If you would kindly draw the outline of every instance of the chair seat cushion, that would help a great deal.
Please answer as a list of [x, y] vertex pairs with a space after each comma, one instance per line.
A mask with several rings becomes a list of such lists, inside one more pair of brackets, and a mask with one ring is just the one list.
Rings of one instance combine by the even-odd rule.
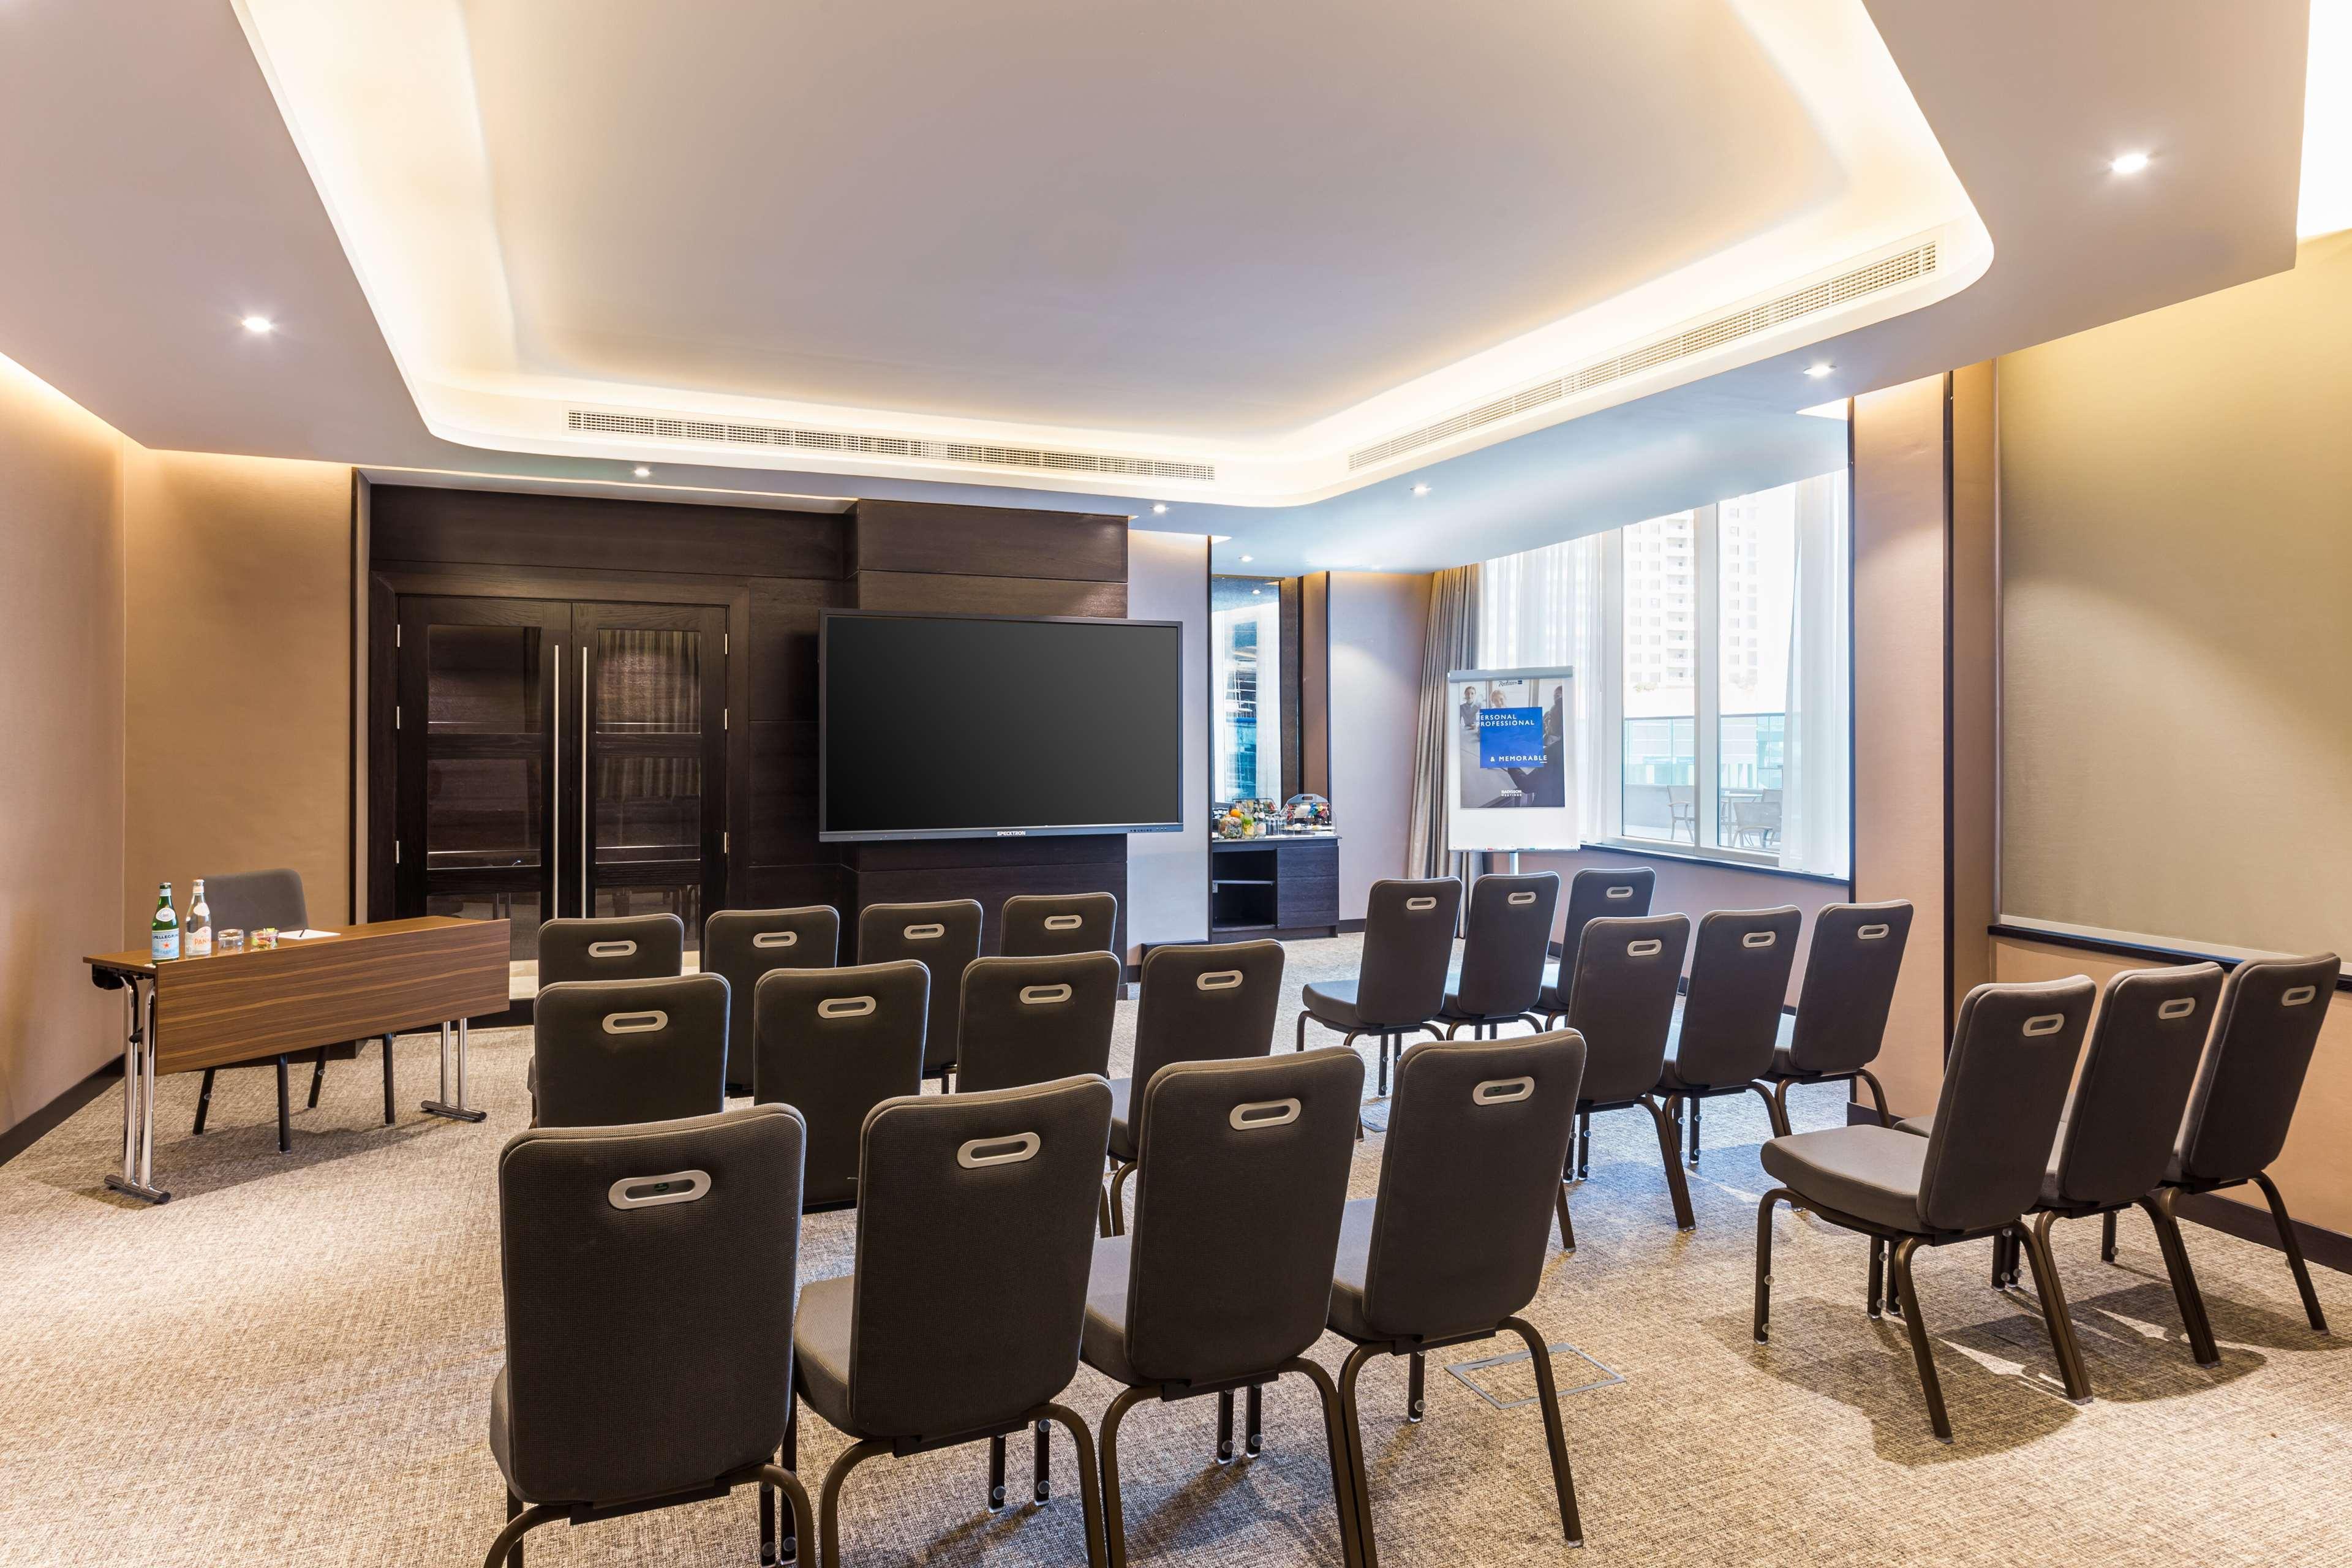
[[1760, 1158], [1765, 1172], [1811, 1203], [1892, 1228], [1929, 1234], [1918, 1210], [1918, 1192], [1928, 1144], [1925, 1139], [1874, 1125], [1853, 1125], [1775, 1137], [1764, 1144]]
[[1110, 1154], [1124, 1163], [1133, 1163], [1138, 1156], [1129, 1120], [1129, 1112], [1133, 1086], [1131, 1077], [1108, 1080], [1112, 1095], [1112, 1119], [1109, 1131], [1108, 1148]]
[[[2060, 1155], [2065, 1145], [2066, 1122], [2062, 1119], [2054, 1137], [2038, 1201], [2043, 1205], [2063, 1206], [2069, 1201], [2064, 1197], [2060, 1178]], [[1925, 1140], [1932, 1134], [1935, 1117], [1931, 1114], [1927, 1116], [1902, 1118], [1895, 1121], [1895, 1130]]]
[[1493, 1022], [1507, 1022], [1518, 1019], [1522, 1016], [1516, 1013], [1496, 1014], [1482, 1014], [1467, 1009], [1462, 1003], [1457, 993], [1449, 988], [1444, 997], [1439, 1015], [1441, 1020], [1450, 1023], [1484, 1024]]
[[1561, 983], [1559, 964], [1555, 962], [1546, 964], [1537, 1010], [1548, 1016], [1564, 1013], [1567, 1009], [1567, 992]]
[[1897, 1130], [1924, 1138], [1931, 1135], [1935, 1119], [1932, 1113], [1926, 1116], [1898, 1118], [1894, 1124]]
[[1328, 1309], [1328, 1325], [1333, 1331], [1360, 1343], [1383, 1338], [1373, 1331], [1365, 1313], [1365, 1291], [1377, 1199], [1367, 1198], [1351, 1201], [1346, 1205], [1334, 1272], [1333, 1286]]
[[511, 1458], [511, 1435], [509, 1372], [503, 1365], [493, 1382], [488, 1419], [488, 1443], [494, 1460], [510, 1493], [519, 1497], [522, 1495], [516, 1486]]
[[1085, 1363], [1124, 1385], [1134, 1386], [1145, 1381], [1137, 1376], [1129, 1358], [1126, 1331], [1129, 1263], [1129, 1237], [1125, 1235], [1098, 1239], [1093, 1250], [1080, 1353]]
[[1349, 978], [1307, 984], [1302, 990], [1302, 1007], [1319, 1022], [1345, 1031], [1365, 1027], [1357, 1002], [1358, 980]]
[[795, 1380], [814, 1411], [836, 1429], [858, 1436], [850, 1422], [848, 1403], [855, 1278], [854, 1274], [808, 1282], [803, 1289], [793, 1324]]

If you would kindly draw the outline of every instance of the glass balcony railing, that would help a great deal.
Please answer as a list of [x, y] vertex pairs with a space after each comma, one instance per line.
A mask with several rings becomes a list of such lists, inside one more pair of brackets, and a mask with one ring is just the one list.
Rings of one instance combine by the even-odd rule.
[[1770, 853], [1779, 843], [1786, 713], [1724, 714], [1717, 734], [1717, 820], [1714, 832], [1702, 839], [1697, 814], [1697, 719], [1686, 717], [1626, 719], [1622, 731], [1622, 833], [1628, 837]]

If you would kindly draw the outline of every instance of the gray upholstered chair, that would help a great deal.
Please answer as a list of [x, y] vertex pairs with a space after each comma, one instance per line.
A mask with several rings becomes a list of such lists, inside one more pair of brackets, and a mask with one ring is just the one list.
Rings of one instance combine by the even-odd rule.
[[1687, 1231], [1696, 1224], [1681, 1165], [1673, 1122], [1655, 1097], [1673, 1024], [1676, 995], [1691, 927], [1686, 915], [1596, 919], [1588, 923], [1580, 938], [1570, 994], [1567, 1025], [1585, 1040], [1587, 1053], [1579, 1108], [1579, 1131], [1557, 1204], [1564, 1247], [1575, 1247], [1565, 1183], [1590, 1175], [1590, 1117], [1596, 1112], [1641, 1106], [1654, 1121], [1677, 1226]]
[[684, 926], [676, 914], [657, 913], [634, 916], [553, 919], [541, 923], [538, 939], [538, 979], [541, 986], [572, 981], [667, 978], [683, 973]]
[[1540, 1334], [1521, 1316], [1539, 1287], [1558, 1183], [1573, 1131], [1586, 1052], [1573, 1030], [1508, 1040], [1427, 1042], [1410, 1047], [1399, 1062], [1396, 1102], [1375, 1196], [1347, 1205], [1329, 1308], [1328, 1328], [1355, 1345], [1339, 1377], [1364, 1564], [1377, 1563], [1357, 1382], [1363, 1366], [1377, 1355], [1410, 1356], [1407, 1419], [1417, 1424], [1424, 1415], [1425, 1352], [1489, 1339], [1508, 1329], [1527, 1344], [1541, 1405], [1560, 1521], [1568, 1544], [1581, 1545], [1581, 1531], [1549, 1350]]
[[992, 1090], [1077, 1076], [1107, 1077], [1114, 1020], [1124, 973], [1118, 960], [1106, 950], [1056, 956], [980, 958], [964, 970], [958, 1025], [959, 1052], [956, 1083], [959, 1091]]
[[2332, 952], [2302, 958], [2246, 961], [2231, 971], [2221, 996], [2215, 1032], [2195, 1081], [2177, 1149], [2165, 1173], [2165, 1186], [2174, 1193], [2204, 1194], [2251, 1183], [2262, 1189], [2313, 1331], [2325, 1333], [2327, 1328], [2288, 1210], [2267, 1170], [2283, 1149], [2305, 1077], [2341, 973], [2341, 960]]
[[1653, 868], [1640, 867], [1616, 870], [1588, 868], [1578, 871], [1571, 879], [1557, 962], [1547, 968], [1537, 1007], [1543, 1014], [1547, 1029], [1556, 1028], [1567, 1012], [1582, 931], [1593, 919], [1645, 917], [1651, 912], [1656, 873]]
[[1416, 1031], [1440, 1035], [1435, 1020], [1444, 1005], [1462, 888], [1456, 878], [1423, 879], [1381, 879], [1370, 888], [1359, 973], [1356, 979], [1310, 983], [1303, 986], [1295, 1049], [1304, 1050], [1308, 1020], [1346, 1035], [1342, 1045], [1351, 1048], [1356, 1039], [1370, 1034], [1379, 1039], [1378, 1093], [1387, 1095], [1391, 1054], [1403, 1035]]
[[1757, 1080], [1770, 1068], [1802, 917], [1797, 907], [1785, 906], [1772, 910], [1708, 912], [1698, 923], [1685, 1000], [1675, 1016], [1674, 1036], [1658, 1086], [1671, 1121], [1679, 1111], [1686, 1113], [1685, 1155], [1692, 1169], [1700, 1163], [1701, 1109], [1705, 1099], [1753, 1092], [1763, 1101], [1769, 1117], [1775, 1108], [1769, 1093]]
[[1772, 1215], [1780, 1202], [1803, 1207], [1819, 1220], [1871, 1237], [1874, 1275], [1881, 1244], [1893, 1246], [1888, 1304], [1904, 1316], [1935, 1436], [1948, 1443], [1952, 1435], [1911, 1272], [1917, 1248], [2007, 1236], [2021, 1239], [2032, 1260], [2037, 1290], [2069, 1398], [2087, 1402], [2090, 1389], [2043, 1234], [2020, 1225], [2042, 1191], [2057, 1128], [2095, 997], [2093, 983], [2078, 977], [2038, 984], [1979, 985], [1961, 1003], [1931, 1132], [1924, 1139], [1887, 1126], [1851, 1125], [1772, 1138], [1761, 1150], [1761, 1165], [1779, 1184], [1764, 1195], [1759, 1207], [1753, 1335], [1759, 1344], [1769, 1341]]
[[729, 983], [719, 975], [699, 973], [662, 979], [562, 982], [541, 988], [535, 1002], [530, 1083], [535, 1127], [617, 1126], [707, 1115], [723, 1110], [730, 995]]
[[705, 920], [699, 966], [703, 972], [722, 975], [740, 1005], [730, 1012], [727, 1042], [729, 1093], [740, 1095], [750, 1092], [753, 1004], [759, 978], [770, 970], [782, 968], [832, 968], [838, 963], [839, 913], [826, 905], [772, 910], [730, 910], [714, 912]]
[[1092, 1442], [1083, 1419], [1054, 1400], [1075, 1376], [1087, 1300], [1089, 1247], [1109, 1118], [1109, 1089], [1099, 1078], [1076, 1078], [1006, 1090], [892, 1099], [875, 1108], [865, 1121], [854, 1272], [807, 1285], [793, 1337], [800, 1394], [821, 1417], [856, 1440], [829, 1468], [819, 1492], [822, 1568], [839, 1568], [838, 1499], [852, 1468], [881, 1453], [902, 1456], [992, 1439], [992, 1507], [1002, 1505], [1003, 1435], [1036, 1427], [1038, 1493], [1046, 1491], [1048, 1422], [1066, 1426], [1076, 1449], [1089, 1563], [1103, 1563], [1101, 1512]]
[[[2193, 1353], [2200, 1365], [2217, 1364], [2219, 1356], [2182, 1245], [2170, 1190], [2162, 1186], [2224, 982], [2220, 965], [2208, 963], [2119, 972], [2105, 986], [2076, 1084], [2063, 1118], [2033, 1212], [2044, 1247], [2055, 1220], [2100, 1215], [2105, 1219], [2105, 1256], [2113, 1259], [2112, 1223], [2116, 1211], [2138, 1204], [2153, 1223]], [[2020, 1281], [2020, 1245], [2007, 1235], [1995, 1237], [1992, 1278], [1996, 1289]], [[1933, 1116], [1901, 1120], [1898, 1129], [1925, 1137], [1933, 1132]]]
[[1884, 1089], [1868, 1067], [1880, 1052], [1913, 915], [1913, 905], [1902, 900], [1871, 904], [1832, 904], [1817, 911], [1789, 1045], [1775, 1049], [1769, 1068], [1759, 1079], [1771, 1087], [1774, 1132], [1784, 1137], [1790, 1132], [1786, 1094], [1793, 1085], [1859, 1081], [1870, 1087], [1881, 1126], [1891, 1125]]
[[930, 982], [922, 1075], [945, 1080], [957, 1061], [957, 1027], [962, 972], [982, 952], [984, 910], [975, 900], [867, 905], [858, 917], [856, 963], [866, 965], [904, 961], [921, 963], [929, 971]]
[[1450, 980], [1438, 1016], [1449, 1039], [1462, 1027], [1491, 1037], [1507, 1022], [1524, 1022], [1541, 1033], [1541, 1020], [1534, 1016], [1543, 985], [1560, 884], [1556, 872], [1483, 875], [1472, 884], [1460, 967]]
[[755, 991], [752, 1059], [753, 1096], [758, 1102], [784, 1102], [798, 1108], [808, 1128], [804, 1203], [809, 1209], [840, 1207], [858, 1201], [859, 1135], [872, 1107], [894, 1097], [917, 1094], [920, 1087], [930, 976], [924, 965], [910, 960], [821, 970], [773, 970], [761, 977]]
[[999, 953], [1010, 957], [1034, 957], [1114, 951], [1118, 921], [1118, 899], [1108, 890], [1058, 895], [1017, 895], [1007, 899], [1002, 910]]
[[[215, 931], [233, 929], [252, 932], [268, 927], [288, 931], [308, 929], [307, 900], [300, 874], [290, 868], [205, 878], [206, 900]], [[277, 1077], [279, 1152], [290, 1152], [290, 1112], [289, 1057], [280, 1054], [226, 1065], [233, 1067], [275, 1066]], [[394, 1069], [392, 1036], [382, 1036], [384, 1125], [394, 1121]], [[206, 1068], [203, 1074], [192, 1131], [200, 1136], [205, 1130], [218, 1068]], [[317, 1108], [329, 1058], [341, 1048], [329, 1046], [310, 1054], [314, 1064], [306, 1104]]]
[[1278, 941], [1258, 940], [1242, 942], [1153, 946], [1141, 965], [1131, 1077], [1110, 1080], [1114, 1100], [1108, 1153], [1115, 1165], [1101, 1220], [1102, 1235], [1121, 1234], [1126, 1226], [1122, 1190], [1132, 1173], [1142, 1137], [1141, 1105], [1134, 1100], [1133, 1089], [1171, 1062], [1260, 1058], [1270, 1053], [1286, 954]]
[[1325, 1329], [1361, 1096], [1364, 1066], [1351, 1050], [1328, 1048], [1287, 1058], [1176, 1063], [1160, 1068], [1142, 1089], [1149, 1109], [1137, 1183], [1133, 1231], [1095, 1243], [1081, 1354], [1086, 1363], [1123, 1386], [1102, 1419], [1102, 1461], [1111, 1565], [1125, 1568], [1126, 1555], [1118, 1459], [1118, 1426], [1137, 1402], [1219, 1396], [1220, 1453], [1230, 1454], [1234, 1393], [1248, 1389], [1250, 1437], [1259, 1438], [1259, 1387], [1290, 1372], [1307, 1377], [1322, 1400], [1343, 1554], [1356, 1563], [1354, 1510], [1339, 1400], [1328, 1374], [1305, 1355]]
[[720, 1496], [747, 1482], [761, 1486], [761, 1561], [777, 1561], [771, 1487], [790, 1498], [793, 1542], [808, 1539], [808, 1498], [796, 1478], [775, 1463], [793, 1411], [792, 1358], [803, 1127], [789, 1107], [760, 1106], [645, 1127], [525, 1131], [504, 1146], [498, 1171], [507, 1363], [491, 1387], [488, 1443], [506, 1486], [509, 1520], [485, 1558], [485, 1568], [521, 1568], [523, 1534], [558, 1518], [575, 1525]]

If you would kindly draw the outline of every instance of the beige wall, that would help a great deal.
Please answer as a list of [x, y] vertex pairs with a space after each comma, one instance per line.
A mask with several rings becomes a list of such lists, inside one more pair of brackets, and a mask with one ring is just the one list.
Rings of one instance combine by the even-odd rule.
[[2010, 355], [2000, 361], [2006, 692], [2001, 905], [2006, 914], [2242, 949], [2352, 951], [2352, 232], [2305, 243], [2294, 270]]
[[1877, 1071], [1898, 1114], [1932, 1110], [1938, 1091], [1946, 1036], [1945, 801], [1945, 599], [1947, 542], [1944, 489], [1944, 376], [1935, 376], [1857, 397], [1853, 413], [1854, 898], [1857, 901], [1909, 899], [1916, 910]]
[[351, 918], [351, 469], [338, 465], [146, 450], [128, 444], [123, 489], [127, 555], [125, 710], [126, 847], [120, 884], [123, 939], [141, 941], [158, 880], [169, 879], [184, 901], [194, 877], [289, 865], [301, 871], [313, 921], [338, 922]]
[[90, 986], [79, 957], [117, 946], [120, 931], [123, 803], [123, 570], [120, 436], [5, 358], [0, 358], [0, 1131], [11, 1127], [121, 1052], [121, 1003]]
[[[2343, 1234], [2352, 1234], [2352, 1163], [2344, 1146], [2343, 1130], [2352, 1126], [2352, 995], [2339, 991], [2334, 997], [2281, 1158], [2271, 1169], [2294, 1217]], [[1992, 940], [1990, 957], [1999, 981], [2029, 982], [2086, 974], [2103, 986], [2113, 974], [2143, 963], [2074, 950], [2000, 938]], [[2260, 1211], [2264, 1209], [2258, 1191], [2250, 1187], [2220, 1194]]]
[[1329, 573], [1327, 591], [1329, 791], [1335, 823], [1339, 834], [1339, 916], [1347, 921], [1364, 918], [1370, 884], [1379, 879], [1404, 877], [1422, 657], [1431, 580], [1425, 574]]

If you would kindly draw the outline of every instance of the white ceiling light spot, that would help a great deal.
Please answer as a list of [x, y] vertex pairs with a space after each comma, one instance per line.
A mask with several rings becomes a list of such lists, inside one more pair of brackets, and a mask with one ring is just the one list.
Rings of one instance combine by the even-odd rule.
[[243, 317], [240, 323], [248, 333], [262, 335], [271, 332], [274, 329], [274, 321], [267, 316], [257, 314], [249, 314]]
[[1426, 483], [1417, 483], [1412, 487], [1412, 493], [1417, 497], [1424, 497], [1430, 493], [1432, 487]]
[[1833, 372], [1834, 365], [1829, 363], [1823, 362], [1814, 363], [1807, 367], [1803, 374], [1811, 378], [1817, 379], [1825, 377]]
[[1154, 515], [1165, 515], [1169, 509], [1165, 503], [1155, 503], [1152, 509]]
[[2131, 175], [2141, 172], [2147, 168], [2151, 161], [2147, 153], [2136, 151], [2124, 153], [2112, 160], [2109, 165], [2112, 172], [2120, 175]]
[[1244, 563], [1248, 563], [1254, 561], [1254, 556], [1246, 554], [1243, 554], [1239, 559]]

